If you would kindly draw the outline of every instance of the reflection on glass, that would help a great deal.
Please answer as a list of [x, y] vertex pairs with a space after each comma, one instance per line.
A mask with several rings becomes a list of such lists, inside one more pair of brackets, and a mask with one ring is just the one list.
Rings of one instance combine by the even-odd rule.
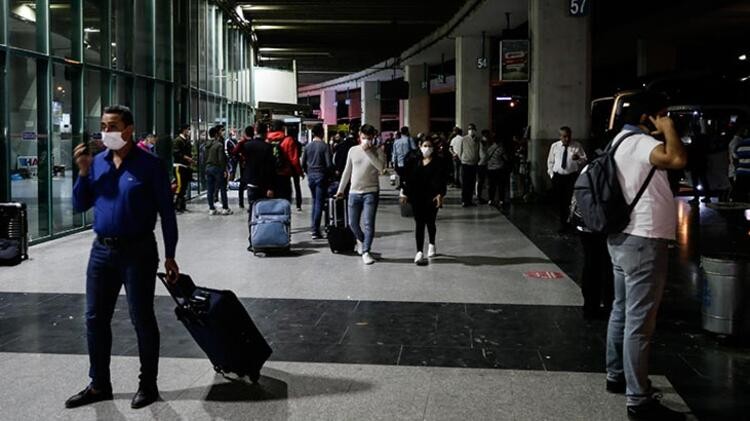
[[[46, 200], [44, 194], [40, 195], [41, 186], [45, 185], [43, 180], [40, 184], [38, 171], [40, 158], [38, 154], [40, 140], [37, 130], [37, 95], [36, 64], [34, 59], [16, 56], [10, 56], [8, 63], [9, 77], [9, 105], [10, 114], [9, 129], [10, 151], [10, 173], [11, 195], [12, 201], [26, 202], [28, 209], [29, 232], [32, 239], [48, 235]], [[43, 203], [40, 207], [40, 198]]]
[[101, 58], [104, 39], [103, 32], [104, 13], [106, 13], [106, 9], [101, 0], [85, 0], [83, 3], [83, 48], [84, 59], [87, 63], [98, 64], [102, 64], [102, 58]]
[[114, 104], [124, 105], [132, 109], [133, 100], [132, 99], [132, 80], [130, 77], [119, 75], [114, 76], [115, 82], [116, 94], [113, 103]]
[[[151, 28], [152, 19], [151, 18], [152, 12], [150, 4], [151, 0], [135, 0], [135, 11], [136, 15], [135, 28], [134, 68], [136, 73], [153, 76], [153, 65], [152, 42], [153, 34]], [[155, 3], [166, 3], [168, 2], [157, 2]]]
[[50, 49], [50, 53], [55, 56], [62, 57], [71, 57], [71, 46], [72, 32], [74, 29], [74, 25], [72, 25], [72, 9], [70, 0], [49, 0], [49, 12], [50, 26], [49, 31]]
[[[94, 153], [101, 151], [104, 149], [100, 139], [100, 130], [101, 112], [103, 108], [102, 99], [102, 84], [103, 82], [100, 71], [92, 69], [87, 69], [84, 75], [84, 114], [83, 119], [84, 140], [88, 143], [90, 150]], [[93, 209], [86, 212], [86, 222], [89, 224], [93, 222]]]
[[[154, 28], [155, 42], [155, 63], [156, 67], [155, 72], [156, 77], [167, 80], [171, 80], [170, 56], [172, 51], [170, 32], [171, 4], [166, 1], [155, 1], [155, 17], [156, 27]], [[179, 36], [175, 27], [175, 37]], [[175, 51], [175, 59], [180, 52]], [[179, 9], [179, 5], [175, 4], [175, 9]], [[181, 59], [185, 60], [184, 51]], [[180, 38], [184, 39], [184, 35]]]
[[9, 44], [13, 46], [30, 50], [36, 50], [36, 44], [37, 12], [40, 1], [35, 2], [31, 1], [9, 0], [8, 21], [8, 30]]
[[83, 225], [82, 214], [73, 212], [72, 207], [73, 167], [73, 137], [71, 116], [72, 108], [72, 88], [71, 77], [73, 69], [56, 63], [53, 68], [52, 102], [51, 106], [52, 128], [51, 148], [52, 152], [52, 180], [53, 232], [57, 233]]
[[111, 3], [111, 59], [112, 67], [122, 70], [132, 70], [133, 53], [132, 42], [133, 29], [132, 8], [133, 5], [131, 1], [112, 0]]
[[133, 110], [135, 122], [134, 140], [138, 140], [145, 138], [146, 134], [151, 133], [152, 129], [152, 125], [150, 122], [151, 110], [149, 98], [152, 90], [146, 80], [141, 78], [137, 78], [135, 88], [135, 106]]

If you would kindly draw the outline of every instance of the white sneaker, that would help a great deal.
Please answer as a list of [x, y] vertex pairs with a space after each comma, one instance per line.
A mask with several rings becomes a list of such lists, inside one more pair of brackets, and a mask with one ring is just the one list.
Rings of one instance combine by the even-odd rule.
[[414, 263], [418, 265], [419, 265], [423, 264], [424, 260], [424, 257], [422, 252], [420, 251], [421, 252], [417, 252], [414, 259]]
[[436, 248], [434, 244], [429, 244], [428, 247], [428, 252], [427, 254], [428, 258], [431, 258], [436, 256], [437, 255], [436, 250]]
[[230, 209], [223, 209], [221, 212], [222, 215], [232, 215], [233, 213], [234, 212]]
[[208, 214], [212, 216], [213, 215], [217, 215], [219, 212], [215, 209], [210, 209], [208, 213]]
[[356, 244], [356, 250], [357, 254], [362, 255], [363, 255], [363, 244], [361, 241], [357, 240]]
[[367, 253], [362, 254], [362, 258], [364, 263], [367, 265], [373, 264], [375, 261], [373, 257], [371, 256], [369, 252], [365, 252]]

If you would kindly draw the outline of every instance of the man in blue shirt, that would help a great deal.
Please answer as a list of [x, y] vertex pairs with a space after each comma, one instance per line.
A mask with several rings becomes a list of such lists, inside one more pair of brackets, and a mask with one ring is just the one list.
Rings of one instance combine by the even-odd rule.
[[404, 173], [404, 169], [407, 165], [407, 161], [411, 152], [416, 150], [416, 145], [413, 139], [409, 135], [409, 131], [408, 127], [402, 127], [400, 131], [400, 136], [395, 141], [393, 147], [393, 152], [392, 161], [396, 172], [400, 178], [403, 178]]
[[94, 207], [94, 230], [96, 237], [91, 250], [86, 279], [86, 321], [91, 383], [84, 390], [66, 400], [66, 407], [71, 408], [113, 398], [109, 367], [112, 343], [111, 320], [121, 287], [125, 285], [131, 320], [136, 330], [141, 367], [139, 388], [131, 403], [132, 408], [141, 408], [158, 400], [157, 379], [159, 351], [159, 332], [153, 308], [156, 273], [159, 260], [154, 230], [158, 213], [160, 217], [165, 246], [165, 268], [170, 282], [176, 282], [180, 272], [174, 258], [178, 234], [169, 181], [158, 158], [138, 148], [133, 141], [133, 115], [125, 106], [112, 106], [105, 109], [101, 119], [102, 140], [107, 149], [92, 157], [85, 144], [77, 145], [74, 154], [79, 173], [73, 189], [73, 207], [79, 213]]

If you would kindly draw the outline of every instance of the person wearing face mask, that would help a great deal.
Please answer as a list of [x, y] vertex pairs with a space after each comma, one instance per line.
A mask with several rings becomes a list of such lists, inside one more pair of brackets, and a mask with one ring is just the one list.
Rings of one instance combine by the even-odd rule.
[[436, 256], [436, 218], [438, 209], [442, 207], [447, 188], [444, 169], [440, 159], [436, 157], [432, 141], [425, 138], [420, 142], [420, 150], [422, 158], [413, 162], [406, 171], [399, 200], [403, 203], [411, 203], [416, 227], [415, 232], [417, 252], [414, 259], [415, 264], [424, 265], [429, 262], [424, 257], [424, 235], [426, 226], [429, 237], [429, 243], [427, 257], [431, 258]]
[[483, 198], [483, 195], [488, 173], [488, 163], [487, 148], [489, 147], [491, 134], [490, 130], [486, 129], [482, 130], [479, 145], [479, 161], [477, 167], [477, 192], [476, 190], [477, 202], [480, 204], [487, 204], [488, 201]]
[[480, 160], [480, 138], [473, 123], [468, 125], [468, 135], [463, 137], [461, 141], [454, 149], [455, 154], [458, 156], [461, 162], [462, 182], [462, 207], [477, 206], [473, 202], [473, 197], [476, 186], [476, 180], [477, 166]]
[[192, 167], [195, 162], [192, 156], [192, 145], [190, 139], [190, 125], [185, 125], [180, 128], [178, 137], [173, 140], [173, 159], [174, 173], [177, 184], [177, 189], [175, 201], [175, 205], [177, 212], [186, 212], [186, 194], [192, 180]]
[[78, 171], [78, 177], [73, 188], [72, 206], [76, 212], [84, 212], [93, 207], [94, 211], [93, 230], [96, 236], [91, 249], [86, 278], [86, 308], [85, 313], [91, 382], [86, 388], [66, 401], [65, 406], [71, 408], [113, 399], [109, 365], [112, 345], [111, 321], [120, 289], [125, 286], [131, 320], [136, 330], [140, 363], [140, 380], [138, 390], [131, 402], [131, 408], [141, 408], [158, 400], [157, 378], [159, 351], [159, 331], [154, 311], [155, 282], [159, 259], [154, 231], [158, 214], [161, 221], [165, 252], [164, 266], [168, 282], [176, 283], [179, 276], [179, 269], [175, 257], [178, 235], [176, 219], [168, 177], [163, 171], [159, 158], [137, 147], [133, 140], [133, 115], [127, 107], [117, 105], [105, 108], [101, 119], [102, 139], [107, 149], [92, 157], [85, 143], [77, 146], [73, 152]]
[[[368, 265], [376, 262], [370, 253], [375, 231], [375, 220], [379, 199], [379, 177], [385, 166], [385, 155], [382, 147], [373, 146], [373, 142], [377, 133], [376, 129], [367, 123], [360, 128], [360, 145], [352, 147], [349, 151], [341, 180], [336, 194], [336, 198], [343, 198], [348, 185], [351, 184], [348, 202], [348, 208], [350, 227], [357, 241], [357, 250], [362, 256], [363, 262]], [[360, 225], [360, 220], [364, 221], [364, 230]]]

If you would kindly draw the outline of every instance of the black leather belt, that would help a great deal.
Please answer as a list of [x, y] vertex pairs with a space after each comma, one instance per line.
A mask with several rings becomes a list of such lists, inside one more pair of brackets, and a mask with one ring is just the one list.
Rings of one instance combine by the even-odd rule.
[[143, 236], [133, 237], [109, 237], [97, 236], [96, 241], [105, 246], [112, 249], [125, 247], [131, 245], [140, 243], [150, 239], [154, 238], [153, 232], [148, 234]]

